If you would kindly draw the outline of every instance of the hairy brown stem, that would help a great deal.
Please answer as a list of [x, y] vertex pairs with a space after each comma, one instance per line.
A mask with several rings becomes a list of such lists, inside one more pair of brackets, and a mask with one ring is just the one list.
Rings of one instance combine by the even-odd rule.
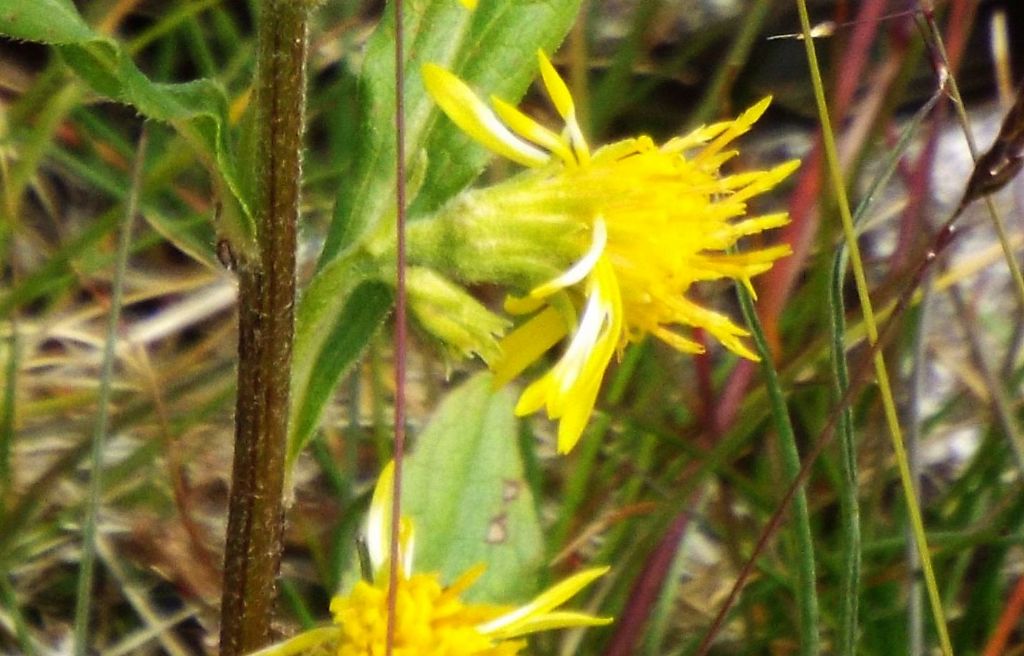
[[254, 256], [237, 261], [239, 282], [239, 358], [235, 445], [223, 578], [221, 655], [232, 656], [255, 650], [269, 642], [269, 628], [280, 558], [283, 520], [282, 497], [288, 418], [291, 360], [294, 325], [296, 234], [299, 203], [307, 44], [307, 4], [290, 0], [263, 0], [259, 10], [256, 97], [256, 122], [257, 244]]

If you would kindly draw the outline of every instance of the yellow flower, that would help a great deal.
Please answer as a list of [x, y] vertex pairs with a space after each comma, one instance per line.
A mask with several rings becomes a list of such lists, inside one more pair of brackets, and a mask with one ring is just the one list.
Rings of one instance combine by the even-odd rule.
[[460, 0], [461, 4], [471, 11], [475, 9], [478, 3], [478, 0]]
[[[604, 625], [612, 620], [583, 613], [556, 609], [609, 569], [605, 567], [582, 571], [553, 586], [522, 607], [513, 607], [465, 602], [461, 596], [483, 572], [483, 565], [471, 568], [450, 585], [443, 585], [437, 573], [413, 572], [414, 533], [411, 521], [403, 516], [401, 523], [393, 655], [398, 656], [514, 656], [527, 644], [521, 638], [530, 633], [559, 628]], [[388, 464], [381, 473], [375, 489], [367, 519], [366, 542], [373, 577], [372, 581], [359, 581], [348, 594], [334, 597], [330, 605], [334, 626], [310, 630], [250, 656], [287, 656], [295, 654], [332, 654], [336, 656], [384, 656], [386, 649], [390, 552], [391, 508], [393, 493], [393, 464]]]
[[591, 151], [579, 125], [568, 88], [542, 51], [538, 58], [544, 87], [565, 124], [561, 132], [549, 130], [499, 98], [492, 98], [490, 108], [453, 74], [430, 63], [422, 71], [426, 89], [453, 122], [488, 149], [531, 169], [503, 202], [503, 212], [521, 212], [550, 222], [559, 221], [578, 236], [576, 260], [564, 262], [564, 273], [531, 288], [525, 298], [510, 298], [505, 304], [509, 313], [533, 315], [502, 341], [503, 358], [493, 366], [499, 383], [509, 381], [573, 331], [563, 356], [550, 370], [526, 388], [515, 409], [520, 416], [544, 408], [550, 418], [559, 420], [558, 451], [567, 453], [578, 440], [593, 409], [604, 372], [614, 354], [650, 333], [681, 352], [700, 353], [704, 347], [678, 331], [681, 326], [702, 328], [735, 354], [754, 360], [758, 358], [743, 341], [749, 333], [727, 317], [685, 297], [695, 282], [728, 278], [741, 282], [753, 293], [750, 279], [790, 252], [787, 244], [732, 253], [738, 239], [786, 224], [786, 213], [747, 216], [747, 200], [774, 187], [800, 164], [793, 160], [769, 170], [722, 175], [719, 168], [738, 153], [725, 147], [748, 130], [770, 105], [767, 97], [733, 120], [706, 126], [658, 146], [647, 136], [622, 140]]

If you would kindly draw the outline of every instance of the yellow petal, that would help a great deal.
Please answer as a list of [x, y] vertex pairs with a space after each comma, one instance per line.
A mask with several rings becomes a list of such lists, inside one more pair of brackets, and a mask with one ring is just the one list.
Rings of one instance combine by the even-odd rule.
[[528, 386], [520, 396], [514, 409], [514, 413], [518, 416], [524, 416], [532, 413], [543, 407], [548, 396], [553, 379], [552, 372], [548, 371]]
[[318, 628], [305, 631], [287, 640], [250, 653], [249, 656], [293, 656], [313, 653], [314, 649], [329, 642], [337, 642], [341, 632], [338, 627], [331, 626]]
[[559, 419], [557, 435], [557, 453], [562, 454], [568, 454], [579, 441], [592, 414], [601, 385], [601, 377], [581, 381], [581, 385], [573, 394], [571, 401], [565, 409], [564, 413]]
[[494, 377], [494, 385], [499, 388], [514, 378], [556, 344], [567, 334], [569, 329], [560, 313], [554, 308], [549, 306], [507, 335], [499, 344], [503, 356], [493, 365]]
[[771, 229], [785, 225], [789, 223], [789, 217], [788, 213], [782, 212], [748, 218], [731, 225], [729, 229], [730, 235], [734, 237], [746, 236], [756, 234]]
[[607, 566], [582, 571], [558, 583], [542, 593], [530, 602], [514, 610], [477, 627], [480, 632], [498, 639], [518, 636], [530, 632], [522, 630], [532, 619], [539, 619], [567, 601], [592, 582], [610, 570]]
[[422, 67], [422, 75], [425, 88], [439, 106], [457, 126], [488, 149], [513, 161], [529, 167], [539, 167], [547, 163], [549, 155], [513, 134], [472, 90], [455, 75], [437, 65], [427, 63]]
[[503, 309], [510, 314], [517, 315], [529, 314], [538, 310], [546, 304], [547, 300], [543, 298], [536, 298], [531, 296], [519, 297], [508, 295], [503, 302]]
[[575, 114], [574, 102], [566, 84], [543, 51], [538, 50], [538, 59], [541, 73], [545, 88], [557, 111], [564, 120]]
[[772, 97], [768, 96], [757, 103], [731, 122], [728, 122], [728, 127], [697, 155], [693, 161], [698, 164], [702, 164], [709, 158], [715, 155], [726, 145], [748, 131], [753, 124], [761, 117], [771, 103]]
[[800, 163], [798, 160], [792, 160], [776, 167], [766, 172], [753, 182], [734, 193], [729, 200], [732, 201], [742, 201], [771, 189], [788, 176], [799, 167]]
[[576, 611], [556, 611], [532, 618], [528, 618], [518, 625], [515, 633], [506, 634], [506, 639], [520, 635], [526, 635], [532, 633], [555, 629], [592, 626], [600, 626], [607, 625], [613, 622], [613, 617], [599, 617]]
[[461, 4], [471, 11], [476, 9], [479, 0], [460, 0]]
[[543, 51], [539, 49], [538, 57], [542, 78], [548, 94], [560, 116], [565, 120], [568, 137], [579, 163], [585, 165], [589, 160], [590, 156], [589, 149], [577, 120], [573, 100], [566, 84]]
[[512, 105], [492, 95], [491, 101], [496, 113], [514, 133], [552, 152], [568, 165], [576, 165], [576, 159], [568, 145], [559, 135], [544, 127]]

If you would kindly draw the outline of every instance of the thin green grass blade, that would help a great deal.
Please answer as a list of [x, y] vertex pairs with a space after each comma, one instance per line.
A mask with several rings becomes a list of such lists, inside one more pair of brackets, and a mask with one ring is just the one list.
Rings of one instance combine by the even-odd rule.
[[598, 456], [601, 451], [601, 446], [610, 425], [610, 417], [605, 414], [598, 414], [586, 432], [586, 438], [581, 440], [573, 455], [569, 478], [563, 490], [558, 520], [551, 530], [550, 548], [563, 549], [576, 519], [575, 515], [584, 502], [588, 495]]
[[[856, 443], [853, 423], [852, 410], [849, 406], [842, 409], [837, 424], [836, 433], [840, 451], [840, 484], [837, 492], [841, 510], [842, 557], [843, 563], [840, 585], [839, 632], [837, 640], [837, 655], [852, 656], [856, 653], [859, 619], [861, 548], [860, 513]], [[845, 246], [840, 244], [833, 259], [829, 299], [832, 361], [834, 393], [837, 400], [843, 398], [850, 386], [845, 340], [846, 326], [843, 287], [848, 260]], [[878, 192], [886, 186], [923, 122], [942, 95], [937, 92], [914, 116], [904, 128], [897, 143], [887, 156], [882, 170], [872, 182], [853, 215], [854, 226], [860, 226]]]
[[22, 654], [26, 656], [34, 656], [37, 652], [36, 646], [29, 631], [29, 626], [21, 610], [16, 593], [7, 576], [0, 576], [0, 602], [10, 616], [14, 626], [14, 631]]
[[[796, 560], [797, 578], [796, 593], [799, 615], [800, 653], [806, 656], [817, 656], [820, 652], [819, 617], [813, 536], [804, 485], [793, 495], [792, 534], [792, 546]], [[772, 354], [756, 312], [749, 291], [741, 284], [737, 288], [743, 315], [750, 329], [758, 353], [775, 428], [778, 434], [784, 474], [788, 483], [797, 479], [801, 470], [801, 461], [784, 393], [772, 360]]]
[[131, 227], [136, 210], [146, 151], [146, 137], [144, 131], [137, 146], [131, 190], [118, 231], [117, 252], [107, 329], [99, 385], [96, 420], [90, 455], [90, 474], [87, 499], [82, 531], [82, 549], [76, 599], [74, 630], [74, 653], [78, 656], [85, 656], [89, 651], [88, 641], [92, 595], [93, 571], [96, 557], [97, 539], [96, 531], [103, 486], [103, 458], [107, 435], [112, 382], [123, 296], [124, 281], [131, 238]]
[[728, 51], [721, 60], [690, 122], [694, 125], [701, 125], [713, 119], [715, 112], [720, 106], [722, 100], [729, 97], [728, 86], [735, 82], [736, 72], [744, 67], [767, 19], [772, 3], [768, 0], [755, 0], [752, 7], [747, 11]]
[[316, 620], [305, 601], [298, 587], [291, 579], [285, 578], [280, 579], [281, 592], [285, 603], [293, 615], [297, 617], [303, 630], [310, 630], [316, 626]]

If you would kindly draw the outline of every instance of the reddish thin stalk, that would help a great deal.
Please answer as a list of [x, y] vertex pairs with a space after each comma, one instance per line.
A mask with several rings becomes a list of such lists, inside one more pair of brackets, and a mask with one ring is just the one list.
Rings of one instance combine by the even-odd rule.
[[1008, 603], [1000, 616], [995, 629], [984, 649], [982, 656], [998, 656], [1004, 653], [1011, 634], [1016, 630], [1019, 619], [1024, 609], [1024, 577], [1020, 577], [1017, 581]]
[[[710, 355], [705, 353], [694, 356], [694, 363], [697, 393], [699, 405], [698, 409], [700, 420], [703, 425], [703, 433], [706, 437], [704, 442], [705, 446], [717, 437], [719, 432], [716, 423], [717, 416], [715, 412], [716, 403], [714, 385], [712, 378], [712, 360]], [[693, 338], [697, 342], [705, 346], [707, 339], [704, 329], [694, 329]]]
[[617, 629], [605, 652], [605, 656], [623, 656], [636, 653], [635, 644], [645, 628], [647, 620], [663, 585], [670, 584], [666, 579], [666, 574], [669, 569], [692, 517], [692, 509], [697, 505], [700, 495], [699, 490], [692, 497], [683, 510], [673, 521], [631, 589], [626, 607], [616, 622]]
[[[907, 180], [908, 194], [908, 205], [904, 212], [896, 248], [891, 259], [891, 275], [898, 275], [902, 273], [901, 263], [910, 255], [917, 252], [921, 245], [919, 241], [922, 230], [926, 200], [931, 197], [931, 183], [935, 156], [942, 127], [946, 124], [949, 105], [940, 103], [933, 113], [921, 153], [911, 166]], [[976, 10], [976, 3], [954, 0], [951, 6], [944, 38], [947, 48], [949, 73], [956, 76]], [[937, 55], [933, 55], [934, 64], [937, 69], [942, 65]]]
[[402, 486], [402, 468], [405, 445], [405, 392], [407, 335], [405, 270], [406, 264], [405, 222], [406, 218], [404, 81], [404, 47], [403, 0], [394, 0], [395, 40], [395, 118], [396, 140], [396, 287], [394, 375], [395, 379], [394, 422], [395, 441], [394, 446], [393, 492], [391, 513], [389, 577], [387, 605], [388, 612], [385, 655], [392, 656], [394, 649], [396, 623], [396, 607], [399, 566], [399, 541]]

